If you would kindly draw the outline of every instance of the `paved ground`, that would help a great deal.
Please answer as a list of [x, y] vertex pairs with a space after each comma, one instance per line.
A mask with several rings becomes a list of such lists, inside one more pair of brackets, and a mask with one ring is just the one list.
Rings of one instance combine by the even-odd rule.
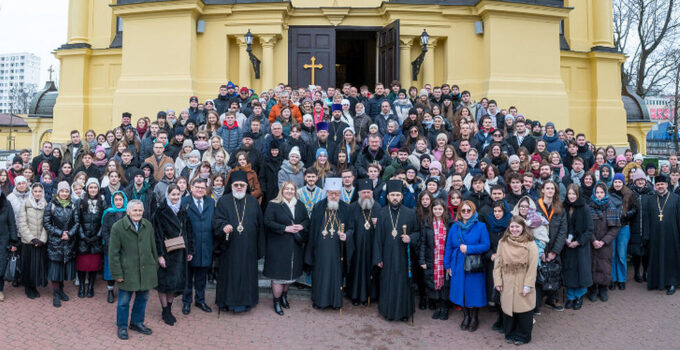
[[[249, 313], [240, 315], [224, 314], [218, 319], [217, 313], [207, 314], [194, 308], [189, 316], [182, 315], [179, 304], [174, 307], [178, 322], [174, 327], [166, 326], [160, 319], [160, 308], [155, 291], [151, 296], [147, 310], [146, 325], [153, 329], [153, 336], [143, 336], [130, 331], [130, 340], [121, 341], [116, 338], [115, 320], [115, 305], [106, 303], [104, 285], [100, 280], [94, 299], [75, 299], [76, 289], [71, 283], [66, 289], [73, 301], [65, 302], [59, 310], [51, 307], [51, 293], [46, 289], [41, 290], [43, 296], [36, 300], [28, 300], [23, 293], [23, 288], [5, 287], [6, 301], [0, 304], [0, 314], [3, 320], [0, 330], [0, 348], [5, 349], [193, 349], [327, 349], [353, 348], [360, 349], [477, 349], [516, 348], [505, 343], [501, 334], [489, 330], [495, 314], [485, 311], [480, 314], [480, 328], [475, 334], [458, 330], [461, 312], [454, 312], [448, 321], [432, 321], [430, 311], [417, 311], [414, 326], [400, 322], [387, 322], [379, 316], [374, 305], [369, 308], [346, 306], [341, 321], [337, 311], [319, 311], [312, 309], [310, 300], [299, 296], [291, 299], [291, 307], [282, 318], [272, 311], [270, 296], [262, 295], [260, 305]], [[583, 310], [559, 312], [544, 309], [542, 316], [536, 316], [532, 343], [523, 348], [580, 349], [680, 349], [680, 293], [670, 297], [659, 291], [648, 292], [639, 284], [632, 282], [625, 291], [610, 292], [610, 301], [606, 303], [585, 301]], [[215, 300], [211, 290], [207, 300]]]

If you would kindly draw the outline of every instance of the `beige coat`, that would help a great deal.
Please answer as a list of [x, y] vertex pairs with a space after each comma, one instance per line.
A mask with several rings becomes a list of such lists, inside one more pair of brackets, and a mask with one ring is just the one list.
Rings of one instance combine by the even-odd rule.
[[[501, 299], [501, 306], [504, 313], [511, 316], [515, 313], [522, 313], [534, 310], [536, 303], [535, 283], [537, 271], [538, 257], [538, 251], [534, 240], [528, 242], [529, 246], [528, 266], [526, 271], [510, 272], [505, 270], [498, 262], [502, 260], [502, 256], [497, 256], [495, 263], [493, 272], [494, 286], [502, 286]], [[524, 286], [530, 286], [531, 290], [525, 297], [522, 294]], [[497, 251], [500, 255], [502, 245], [507, 244], [504, 240], [501, 240]]]
[[[44, 209], [40, 209], [36, 208], [32, 205], [30, 200], [26, 200], [20, 208], [17, 223], [17, 228], [20, 235], [22, 243], [26, 244], [30, 244], [32, 240], [36, 238], [40, 240], [41, 242], [46, 243], [48, 238], [47, 232], [44, 227], [43, 222]], [[44, 203], [44, 199], [40, 200]]]

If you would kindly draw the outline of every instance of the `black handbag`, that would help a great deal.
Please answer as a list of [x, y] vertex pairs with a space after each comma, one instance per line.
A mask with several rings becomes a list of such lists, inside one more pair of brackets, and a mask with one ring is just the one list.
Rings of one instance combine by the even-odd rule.
[[561, 282], [561, 268], [559, 264], [554, 260], [551, 261], [543, 262], [539, 268], [538, 266], [537, 277], [537, 284], [541, 285], [543, 291], [556, 291], [560, 288]]
[[[480, 254], [465, 254], [464, 267], [464, 271], [468, 273], [477, 273], [485, 271], [485, 267]], [[462, 238], [460, 231], [459, 233], [459, 238], [462, 244], [466, 244]]]
[[19, 260], [17, 252], [12, 252], [10, 257], [9, 257], [4, 276], [5, 281], [13, 282], [19, 278], [20, 274], [20, 269], [18, 261]]

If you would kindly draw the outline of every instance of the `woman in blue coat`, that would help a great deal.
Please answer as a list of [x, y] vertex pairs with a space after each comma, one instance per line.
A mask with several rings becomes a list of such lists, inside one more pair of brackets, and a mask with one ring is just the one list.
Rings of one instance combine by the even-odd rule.
[[485, 224], [479, 221], [475, 205], [471, 201], [467, 200], [462, 202], [459, 208], [456, 221], [449, 231], [447, 241], [444, 259], [444, 267], [451, 278], [450, 300], [454, 303], [463, 307], [464, 318], [460, 328], [474, 333], [478, 326], [478, 309], [487, 304], [486, 289], [486, 278], [484, 272], [470, 273], [464, 271], [464, 263], [466, 254], [483, 254], [490, 249], [489, 235]]

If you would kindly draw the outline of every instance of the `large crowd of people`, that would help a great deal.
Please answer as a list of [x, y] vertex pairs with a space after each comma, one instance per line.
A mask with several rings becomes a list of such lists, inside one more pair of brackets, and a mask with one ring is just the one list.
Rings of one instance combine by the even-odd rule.
[[[0, 174], [0, 278], [6, 276], [31, 299], [41, 296], [39, 289], [51, 284], [54, 308], [69, 300], [63, 283], [76, 280], [78, 298], [93, 298], [96, 283], [106, 283], [108, 303], [117, 302], [117, 337], [128, 339], [127, 329], [151, 335], [144, 322], [149, 291], [156, 288], [164, 322], [172, 326], [178, 321], [171, 308], [175, 297], [181, 296], [182, 314], [190, 314], [192, 306], [209, 313], [213, 304], [221, 311], [247, 312], [259, 302], [258, 260], [264, 258], [263, 276], [271, 280], [274, 312], [282, 316], [290, 306], [287, 294], [292, 283], [310, 284], [313, 308], [342, 309], [344, 302], [369, 308], [373, 300], [384, 319], [408, 321], [417, 308], [432, 311], [432, 319], [447, 320], [452, 309], [462, 311], [461, 329], [473, 332], [479, 327], [479, 308], [491, 307], [498, 313], [492, 328], [504, 334], [507, 343], [527, 344], [544, 305], [555, 311], [582, 309], [585, 300], [607, 302], [611, 290], [626, 290], [629, 256], [635, 281], [671, 295], [680, 281], [680, 176], [677, 154], [658, 162], [626, 150], [619, 154], [614, 147], [596, 148], [585, 135], [522, 115], [518, 107], [501, 108], [493, 99], [474, 100], [469, 92], [449, 85], [402, 88], [397, 80], [387, 88], [378, 82], [371, 92], [367, 86], [293, 88], [282, 84], [259, 94], [231, 83], [221, 86], [217, 98], [201, 102], [193, 95], [186, 109], [159, 111], [155, 119], [123, 113], [121, 125], [105, 132], [72, 130], [69, 143], [59, 148], [46, 140], [37, 156], [23, 149]], [[5, 273], [9, 256], [19, 257], [20, 272]], [[208, 281], [216, 283], [215, 304], [204, 295]], [[561, 288], [566, 289], [566, 300], [561, 300]], [[0, 302], [4, 283], [0, 279]]]

